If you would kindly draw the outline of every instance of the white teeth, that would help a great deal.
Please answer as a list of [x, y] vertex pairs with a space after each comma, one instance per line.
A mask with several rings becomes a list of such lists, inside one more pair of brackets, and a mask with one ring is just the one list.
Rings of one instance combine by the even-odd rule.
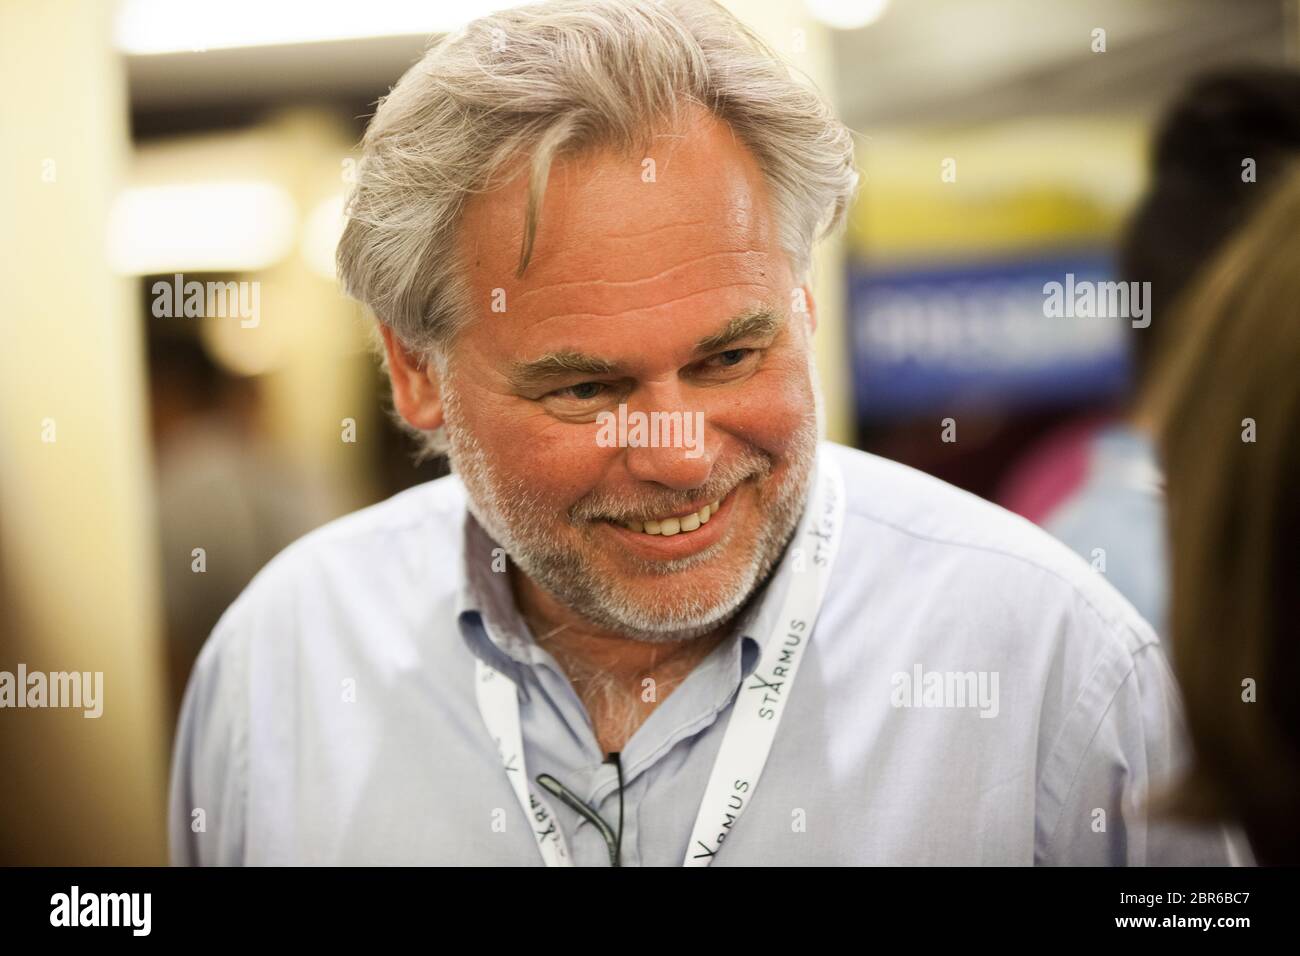
[[632, 531], [653, 535], [672, 536], [681, 533], [687, 533], [697, 530], [702, 525], [707, 523], [720, 507], [720, 500], [705, 505], [696, 512], [680, 517], [673, 517], [656, 520], [648, 520], [644, 522], [630, 521], [620, 522], [624, 527]]

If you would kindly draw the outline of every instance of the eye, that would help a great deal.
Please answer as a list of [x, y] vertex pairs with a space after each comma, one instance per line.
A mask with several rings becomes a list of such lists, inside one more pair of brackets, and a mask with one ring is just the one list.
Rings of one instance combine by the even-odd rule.
[[606, 387], [603, 383], [591, 382], [585, 382], [554, 391], [553, 395], [563, 398], [573, 398], [579, 400], [588, 400], [598, 397]]
[[738, 348], [724, 351], [710, 357], [704, 364], [706, 368], [721, 369], [733, 368], [739, 366], [754, 355], [758, 350], [751, 348]]
[[738, 364], [743, 361], [752, 350], [748, 349], [733, 349], [725, 351], [714, 357], [724, 366], [733, 366]]

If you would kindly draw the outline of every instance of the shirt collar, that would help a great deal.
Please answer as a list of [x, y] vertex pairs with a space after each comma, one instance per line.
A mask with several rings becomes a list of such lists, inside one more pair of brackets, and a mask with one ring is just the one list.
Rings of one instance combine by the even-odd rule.
[[506, 553], [466, 508], [462, 529], [461, 586], [457, 596], [456, 610], [459, 629], [471, 652], [490, 665], [517, 679], [519, 669], [535, 665], [542, 650], [535, 645], [528, 627], [517, 607], [509, 584]]

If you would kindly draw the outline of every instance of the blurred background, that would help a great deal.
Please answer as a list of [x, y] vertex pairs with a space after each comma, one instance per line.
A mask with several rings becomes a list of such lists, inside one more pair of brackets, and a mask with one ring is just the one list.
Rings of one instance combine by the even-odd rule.
[[[269, 557], [310, 528], [443, 473], [438, 462], [414, 466], [409, 445], [387, 418], [386, 387], [371, 353], [369, 319], [337, 290], [332, 261], [357, 143], [376, 101], [422, 53], [426, 37], [508, 4], [479, 0], [290, 3], [286, 0], [0, 0], [0, 266], [6, 298], [0, 388], [0, 671], [103, 671], [105, 710], [98, 720], [67, 710], [0, 710], [0, 864], [165, 863], [165, 793], [175, 715], [194, 656], [221, 612]], [[726, 4], [825, 91], [855, 133], [864, 183], [846, 235], [822, 247], [815, 268], [820, 360], [832, 438], [914, 465], [1043, 522], [1080, 464], [1080, 437], [1115, 416], [1132, 394], [1134, 331], [1126, 319], [1045, 319], [1044, 282], [1115, 277], [1117, 236], [1146, 185], [1153, 122], [1196, 74], [1221, 66], [1294, 64], [1300, 41], [1300, 7], [1291, 0], [732, 0]], [[159, 310], [159, 289], [180, 277], [258, 294]]]

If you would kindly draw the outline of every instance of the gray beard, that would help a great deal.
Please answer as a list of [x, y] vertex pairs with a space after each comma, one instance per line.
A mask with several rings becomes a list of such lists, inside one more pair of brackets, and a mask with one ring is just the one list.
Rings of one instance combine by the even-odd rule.
[[[444, 379], [443, 398], [451, 467], [465, 483], [470, 513], [534, 583], [594, 626], [651, 644], [689, 640], [711, 632], [730, 621], [765, 582], [782, 555], [799, 522], [810, 486], [820, 428], [820, 395], [816, 411], [801, 424], [789, 453], [790, 465], [783, 479], [772, 479], [772, 457], [747, 446], [738, 459], [715, 470], [707, 485], [690, 493], [664, 491], [637, 502], [639, 514], [661, 514], [686, 507], [699, 499], [717, 500], [746, 480], [759, 488], [759, 504], [769, 516], [753, 548], [720, 589], [673, 581], [671, 593], [661, 592], [651, 601], [639, 601], [616, 580], [598, 572], [580, 548], [557, 547], [552, 531], [556, 510], [524, 482], [505, 476], [494, 467], [473, 435], [464, 427], [454, 389]], [[625, 501], [594, 493], [581, 499], [568, 511], [567, 520], [576, 527], [604, 518], [632, 517]], [[677, 575], [717, 559], [729, 542], [724, 539], [694, 556], [670, 561], [643, 562], [639, 570], [648, 574]]]

